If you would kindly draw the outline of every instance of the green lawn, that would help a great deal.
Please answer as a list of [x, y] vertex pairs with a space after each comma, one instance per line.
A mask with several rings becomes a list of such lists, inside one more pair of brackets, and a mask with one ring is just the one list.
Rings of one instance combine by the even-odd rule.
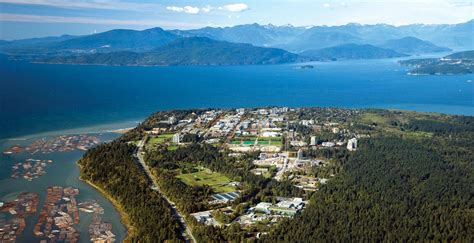
[[280, 137], [259, 137], [258, 140], [258, 144], [261, 145], [266, 145], [281, 146], [282, 144], [282, 138]]
[[173, 151], [178, 149], [179, 146], [175, 144], [172, 144], [167, 147], [167, 148], [169, 151]]
[[259, 141], [282, 141], [282, 137], [259, 137]]
[[[282, 144], [282, 138], [280, 137], [259, 137], [258, 140], [258, 145], [270, 145], [281, 146]], [[231, 144], [238, 145], [240, 144], [245, 145], [254, 145], [257, 138], [258, 137], [251, 136], [247, 136], [245, 137], [235, 137], [231, 142]]]
[[214, 191], [218, 193], [235, 191], [235, 187], [227, 185], [231, 180], [227, 177], [217, 172], [214, 172], [206, 168], [198, 167], [198, 172], [186, 174], [181, 174], [176, 176], [181, 180], [188, 185], [193, 186], [199, 185], [200, 186], [204, 185], [208, 185], [212, 187]]
[[148, 142], [148, 145], [153, 146], [158, 145], [156, 144], [161, 144], [168, 141], [172, 138], [174, 134], [161, 134], [155, 137], [151, 137]]
[[380, 125], [381, 124], [386, 124], [387, 122], [386, 118], [385, 118], [382, 116], [375, 113], [366, 112], [362, 114], [362, 121], [366, 123], [376, 123]]

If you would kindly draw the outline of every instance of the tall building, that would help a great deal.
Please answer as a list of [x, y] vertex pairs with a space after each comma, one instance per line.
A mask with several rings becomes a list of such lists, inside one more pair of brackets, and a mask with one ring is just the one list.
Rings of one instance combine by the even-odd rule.
[[312, 136], [310, 141], [310, 145], [313, 146], [317, 145], [317, 141], [315, 136]]
[[172, 140], [173, 143], [180, 143], [180, 135], [181, 134], [177, 133], [173, 135]]
[[349, 140], [348, 139], [347, 148], [350, 151], [355, 151], [357, 148], [357, 139], [355, 138], [353, 138]]

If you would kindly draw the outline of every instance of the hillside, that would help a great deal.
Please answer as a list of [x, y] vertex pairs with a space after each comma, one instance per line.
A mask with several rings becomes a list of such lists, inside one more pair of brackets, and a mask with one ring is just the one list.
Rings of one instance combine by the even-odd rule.
[[450, 55], [443, 57], [446, 59], [466, 60], [474, 60], [474, 50], [469, 50], [471, 51], [466, 51], [454, 53]]
[[154, 28], [141, 31], [118, 29], [96, 34], [64, 41], [50, 47], [56, 49], [67, 49], [72, 50], [76, 49], [85, 50], [92, 50], [94, 49], [98, 51], [117, 50], [135, 50], [133, 51], [149, 50], [168, 43], [176, 39], [176, 36], [160, 28]]
[[215, 28], [211, 27], [207, 27], [199, 29], [182, 31], [180, 30], [175, 30], [171, 32], [184, 37], [207, 37], [212, 39], [238, 43], [246, 43], [258, 46], [274, 46], [291, 41], [296, 36], [304, 32], [306, 30], [302, 27], [287, 26], [261, 25], [255, 23], [255, 24], [238, 25], [231, 27], [219, 27]]
[[272, 64], [294, 62], [297, 60], [298, 56], [280, 49], [256, 47], [248, 44], [238, 44], [221, 41], [217, 41], [203, 37], [192, 37], [190, 38], [182, 38], [165, 45], [143, 53], [131, 52], [124, 52], [98, 53], [90, 55], [55, 57], [41, 60], [41, 62], [53, 63], [76, 64], [122, 65], [236, 65], [259, 64]]
[[467, 74], [474, 73], [474, 51], [466, 51], [462, 52], [459, 52], [440, 58], [413, 59], [401, 61], [400, 60], [399, 64], [406, 66], [414, 68], [407, 74], [416, 75], [435, 75], [458, 74]]
[[302, 52], [310, 50], [320, 49], [330, 47], [352, 43], [360, 43], [363, 41], [359, 38], [351, 34], [332, 31], [324, 32], [319, 31], [319, 28], [314, 27], [308, 30], [302, 34], [298, 36], [295, 40], [280, 46], [283, 48], [297, 52]]
[[[177, 120], [190, 119], [190, 125], [208, 131], [198, 118], [213, 114], [222, 114], [209, 109], [173, 110], [154, 113], [136, 127], [111, 143], [103, 144], [90, 151], [79, 161], [82, 177], [103, 188], [123, 205], [137, 231], [130, 237], [132, 241], [144, 241], [153, 237], [156, 241], [179, 240], [176, 225], [165, 204], [159, 202], [162, 195], [172, 200], [185, 218], [197, 242], [254, 242], [257, 234], [263, 232], [258, 242], [473, 242], [474, 230], [471, 212], [474, 201], [472, 195], [473, 173], [474, 117], [387, 110], [351, 110], [331, 108], [296, 108], [289, 110], [275, 111], [292, 123], [291, 127], [282, 122], [273, 124], [283, 132], [298, 131], [298, 138], [303, 141], [314, 136], [323, 141], [346, 140], [356, 135], [358, 142], [355, 151], [344, 146], [325, 147], [321, 144], [292, 147], [280, 153], [303, 153], [306, 161], [313, 159], [324, 160], [322, 165], [304, 166], [286, 171], [282, 180], [278, 172], [284, 170], [284, 166], [276, 166], [266, 176], [255, 172], [267, 158], [260, 158], [254, 148], [260, 150], [269, 144], [232, 144], [240, 139], [264, 139], [264, 137], [234, 135], [233, 140], [226, 143], [208, 144], [206, 138], [189, 140], [178, 144], [164, 137], [179, 133], [196, 138], [195, 134], [178, 124], [162, 124], [163, 120], [174, 116]], [[137, 140], [144, 145], [143, 156], [153, 174], [160, 193], [152, 193], [150, 185], [146, 185], [143, 173], [132, 159]], [[242, 114], [236, 116], [253, 124], [266, 120], [275, 115], [261, 112], [280, 108], [250, 108], [247, 117]], [[216, 202], [213, 198], [224, 183], [240, 194], [229, 202]], [[284, 161], [290, 165], [295, 165], [299, 159], [273, 156], [268, 163]], [[326, 181], [313, 186], [314, 190], [309, 190], [309, 184], [295, 179], [303, 175], [306, 180]], [[300, 125], [306, 119], [315, 120], [315, 125]], [[222, 113], [236, 115], [234, 109], [223, 109]], [[162, 134], [154, 135], [150, 132], [157, 128], [164, 130]], [[276, 200], [293, 200], [270, 207]], [[304, 202], [304, 206], [298, 210], [294, 209], [298, 201]], [[226, 181], [215, 184], [217, 180], [209, 178], [220, 178]], [[220, 134], [217, 138], [226, 139], [228, 134]], [[237, 158], [232, 149], [240, 148]], [[237, 186], [228, 185], [228, 181], [238, 182]], [[148, 219], [142, 221], [140, 215], [148, 215]], [[266, 128], [251, 128], [261, 132]], [[334, 128], [342, 129], [337, 133], [332, 132]], [[254, 147], [247, 150], [240, 150], [246, 146]], [[133, 194], [133, 198], [126, 200], [127, 196]], [[338, 124], [329, 127], [325, 123]], [[348, 130], [354, 135], [346, 136]]]
[[315, 60], [327, 60], [350, 59], [370, 59], [387, 58], [402, 57], [407, 55], [396, 52], [395, 50], [386, 49], [370, 45], [346, 44], [333, 47], [325, 48], [317, 50], [307, 51], [300, 54], [302, 56], [309, 57]]
[[430, 42], [426, 41], [413, 37], [406, 37], [399, 39], [395, 39], [387, 41], [382, 47], [394, 50], [401, 53], [407, 53], [416, 54], [429, 53], [444, 52], [451, 51], [451, 49], [445, 47], [441, 47], [434, 44]]
[[96, 34], [78, 37], [72, 36], [66, 36], [28, 39], [15, 41], [10, 44], [2, 46], [2, 51], [9, 54], [25, 54], [46, 55], [89, 53], [101, 53], [117, 51], [137, 51], [135, 52], [147, 51], [168, 43], [178, 38], [177, 36], [160, 28], [154, 28], [141, 31], [118, 29]]

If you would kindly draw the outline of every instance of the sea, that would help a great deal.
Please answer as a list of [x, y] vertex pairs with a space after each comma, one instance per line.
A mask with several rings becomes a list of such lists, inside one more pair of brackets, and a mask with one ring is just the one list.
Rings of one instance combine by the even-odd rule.
[[[474, 116], [474, 75], [407, 76], [408, 69], [398, 64], [396, 59], [320, 62], [300, 64], [237, 66], [194, 66], [132, 67], [85, 65], [61, 65], [33, 64], [26, 61], [14, 61], [0, 55], [0, 150], [16, 144], [27, 144], [40, 138], [49, 138], [63, 134], [83, 134], [92, 133], [102, 137], [104, 142], [119, 136], [113, 129], [133, 127], [151, 113], [162, 110], [194, 108], [232, 108], [266, 106], [368, 108], [387, 108]], [[104, 219], [113, 223], [113, 231], [119, 243], [127, 235], [120, 221], [120, 216], [109, 202], [94, 189], [78, 179], [79, 171], [76, 162], [84, 152], [75, 151], [71, 152], [57, 152], [45, 155], [16, 154], [0, 156], [0, 201], [6, 201], [22, 191], [40, 192], [40, 211], [48, 185], [75, 186], [80, 189], [80, 199], [97, 199], [105, 210]], [[48, 167], [46, 175], [32, 182], [10, 178], [11, 165], [29, 157], [54, 159], [54, 163]], [[25, 235], [20, 237], [20, 242], [31, 242], [35, 240], [32, 231], [37, 215], [28, 220]], [[82, 242], [88, 242], [87, 226], [91, 216], [86, 215], [79, 226]], [[310, 64], [314, 68], [299, 68]]]

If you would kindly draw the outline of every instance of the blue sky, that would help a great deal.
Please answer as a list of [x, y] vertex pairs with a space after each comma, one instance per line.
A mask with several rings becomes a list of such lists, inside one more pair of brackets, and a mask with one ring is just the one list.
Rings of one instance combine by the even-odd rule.
[[0, 39], [16, 39], [66, 34], [83, 35], [118, 28], [143, 29], [159, 26], [166, 29], [190, 29], [208, 26], [230, 26], [251, 23], [283, 25], [290, 24], [298, 26], [319, 25], [340, 25], [352, 22], [364, 24], [384, 23], [398, 25], [417, 23], [431, 24], [464, 22], [473, 18], [473, 0], [367, 0], [363, 1], [347, 0], [277, 0], [231, 1], [221, 0], [217, 1], [205, 0], [193, 1], [139, 0], [0, 0]]

